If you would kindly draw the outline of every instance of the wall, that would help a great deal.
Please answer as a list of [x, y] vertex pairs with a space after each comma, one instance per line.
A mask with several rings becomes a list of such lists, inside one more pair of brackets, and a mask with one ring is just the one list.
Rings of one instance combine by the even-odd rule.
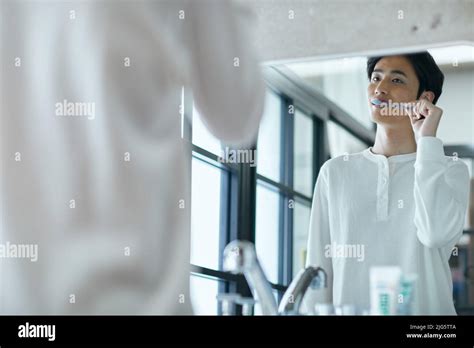
[[272, 0], [237, 0], [246, 6], [250, 6], [256, 15], [256, 27], [255, 41], [261, 52], [261, 58], [265, 61], [287, 60], [346, 55], [361, 55], [365, 53], [385, 52], [405, 50], [410, 48], [444, 45], [449, 42], [457, 42], [461, 41], [474, 43], [474, 25], [472, 19], [474, 15], [474, 2], [470, 0], [428, 0], [422, 1], [400, 0]]

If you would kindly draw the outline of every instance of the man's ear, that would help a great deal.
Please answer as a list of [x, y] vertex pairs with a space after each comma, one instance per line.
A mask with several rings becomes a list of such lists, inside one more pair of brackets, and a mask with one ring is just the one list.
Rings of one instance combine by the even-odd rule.
[[427, 99], [432, 103], [435, 97], [434, 93], [430, 91], [425, 91], [420, 95], [420, 99]]

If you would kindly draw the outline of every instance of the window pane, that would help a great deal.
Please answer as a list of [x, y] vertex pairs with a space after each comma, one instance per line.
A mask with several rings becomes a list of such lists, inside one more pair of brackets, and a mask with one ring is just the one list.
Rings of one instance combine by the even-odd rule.
[[313, 163], [312, 159], [313, 153], [313, 123], [312, 119], [296, 109], [295, 116], [295, 121], [294, 128], [295, 126], [294, 143], [294, 190], [298, 191], [308, 196], [312, 196], [313, 186], [312, 188], [313, 177], [312, 179]]
[[221, 145], [220, 141], [209, 132], [202, 121], [198, 112], [193, 105], [192, 133], [192, 140], [193, 144], [219, 156], [221, 156]]
[[262, 183], [257, 183], [256, 214], [256, 247], [257, 255], [261, 263], [268, 280], [274, 283], [278, 283], [278, 271], [279, 249], [279, 194]]
[[359, 152], [369, 147], [364, 143], [355, 137], [343, 128], [330, 120], [327, 124], [328, 136], [330, 155], [332, 158], [341, 155]]
[[281, 115], [281, 110], [282, 104], [279, 96], [273, 93], [268, 93], [266, 98], [264, 115], [260, 125], [257, 146], [257, 169], [258, 173], [275, 181], [279, 182], [280, 178], [280, 167]]
[[220, 220], [220, 206], [221, 170], [213, 166], [193, 157], [192, 162], [192, 196], [191, 219], [191, 263], [201, 266], [214, 269], [218, 269], [219, 261], [219, 242]]
[[194, 274], [191, 274], [190, 281], [190, 292], [194, 313], [198, 315], [218, 315], [218, 302], [216, 298], [218, 294], [219, 281], [211, 278]]
[[297, 273], [298, 271], [304, 268], [306, 259], [307, 243], [310, 215], [310, 211], [311, 211], [309, 203], [307, 205], [297, 201], [295, 201], [294, 211], [293, 226], [293, 278]]

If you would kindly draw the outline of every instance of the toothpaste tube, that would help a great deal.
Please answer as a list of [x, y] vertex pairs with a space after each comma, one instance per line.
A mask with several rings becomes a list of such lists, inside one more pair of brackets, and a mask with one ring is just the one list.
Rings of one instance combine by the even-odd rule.
[[400, 289], [400, 293], [398, 297], [398, 307], [397, 311], [399, 315], [413, 315], [413, 310], [415, 299], [415, 287], [418, 276], [415, 274], [409, 274], [401, 276]]
[[397, 303], [401, 273], [400, 267], [392, 266], [385, 266], [381, 267], [371, 267], [370, 272], [370, 297], [371, 313], [377, 315], [393, 315], [397, 314]]

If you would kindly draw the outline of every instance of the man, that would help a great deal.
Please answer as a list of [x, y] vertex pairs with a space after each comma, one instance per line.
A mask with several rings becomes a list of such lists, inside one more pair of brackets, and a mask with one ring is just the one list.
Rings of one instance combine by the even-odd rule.
[[196, 106], [211, 132], [226, 143], [238, 145], [248, 143], [255, 137], [263, 108], [264, 86], [256, 56], [248, 45], [251, 35], [247, 12], [226, 1], [94, 1], [61, 2], [55, 1], [6, 1], [1, 2], [0, 34], [1, 52], [1, 177], [2, 217], [0, 243], [11, 248], [37, 247], [37, 260], [16, 257], [12, 252], [0, 259], [0, 314], [188, 314], [192, 312], [189, 292], [190, 196], [189, 192], [190, 166], [189, 145], [181, 138], [182, 120], [180, 110], [182, 85], [193, 90]]
[[[413, 312], [417, 314], [455, 314], [452, 298], [452, 280], [448, 263], [452, 250], [462, 233], [469, 193], [469, 175], [467, 166], [455, 157], [445, 157], [442, 141], [435, 136], [442, 114], [442, 109], [435, 105], [441, 93], [444, 77], [429, 52], [413, 54], [370, 58], [367, 63], [369, 83], [368, 92], [372, 120], [377, 124], [376, 138], [373, 146], [361, 152], [328, 160], [322, 167], [315, 187], [309, 232], [307, 265], [320, 265], [328, 272], [329, 286], [323, 292], [310, 294], [306, 303], [327, 302], [337, 305], [353, 304], [361, 310], [369, 310], [369, 271], [372, 266], [399, 266], [404, 274], [417, 274], [415, 293], [417, 297]], [[358, 253], [330, 252], [335, 250], [358, 251]]]

